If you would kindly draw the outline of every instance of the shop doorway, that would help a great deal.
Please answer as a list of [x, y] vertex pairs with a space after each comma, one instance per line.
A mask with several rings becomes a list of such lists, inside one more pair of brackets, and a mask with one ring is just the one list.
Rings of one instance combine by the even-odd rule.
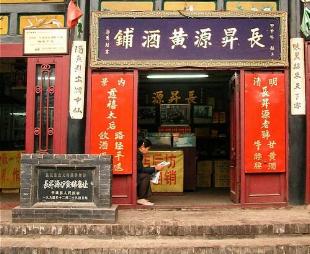
[[238, 134], [239, 90], [239, 81], [237, 73], [227, 70], [223, 71], [184, 71], [162, 72], [148, 71], [139, 73], [138, 90], [138, 136], [145, 136], [153, 142], [151, 155], [147, 157], [146, 162], [151, 164], [168, 158], [175, 158], [171, 151], [183, 151], [183, 166], [181, 176], [178, 168], [168, 167], [162, 172], [160, 185], [152, 186], [154, 194], [152, 199], [157, 205], [180, 206], [229, 205], [239, 202], [239, 188], [238, 184], [240, 176], [238, 161]]
[[26, 109], [26, 88], [27, 58], [13, 58], [0, 58], [0, 136], [0, 156], [1, 160], [0, 162], [1, 174], [0, 189], [4, 192], [14, 189], [19, 189], [19, 178], [20, 156], [21, 152], [23, 152], [25, 148], [25, 131]]
[[26, 113], [25, 109], [26, 103], [26, 76], [27, 68], [26, 59], [22, 58], [0, 58], [0, 120], [1, 124], [0, 139], [0, 150], [23, 150], [25, 145], [25, 119]]

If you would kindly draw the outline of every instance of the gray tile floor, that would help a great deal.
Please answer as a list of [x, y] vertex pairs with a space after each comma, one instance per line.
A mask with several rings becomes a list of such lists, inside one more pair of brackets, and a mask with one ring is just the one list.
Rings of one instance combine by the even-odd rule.
[[233, 205], [232, 201], [230, 200], [230, 196], [229, 189], [225, 188], [209, 188], [205, 189], [198, 189], [194, 192], [172, 193], [171, 194], [165, 193], [154, 193], [150, 200], [156, 204], [154, 205], [167, 206], [201, 206], [222, 204], [223, 205]]
[[[194, 192], [172, 193], [154, 193], [150, 200], [155, 203], [156, 206], [169, 207], [173, 206], [176, 207], [198, 207], [202, 206], [233, 205], [229, 195], [229, 189], [225, 188], [208, 188], [204, 189], [198, 189]], [[11, 209], [19, 204], [19, 193], [0, 193], [0, 209]]]

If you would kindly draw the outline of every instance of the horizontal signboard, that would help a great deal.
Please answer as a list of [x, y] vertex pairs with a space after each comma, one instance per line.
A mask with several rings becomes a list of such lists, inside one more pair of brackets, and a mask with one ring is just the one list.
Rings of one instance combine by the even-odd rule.
[[267, 13], [213, 12], [182, 12], [183, 16], [178, 12], [150, 12], [142, 13], [124, 12], [120, 13], [108, 12], [93, 12], [92, 17], [91, 41], [92, 45], [91, 67], [190, 67], [213, 67], [232, 66], [236, 67], [287, 66], [287, 14], [282, 12]]

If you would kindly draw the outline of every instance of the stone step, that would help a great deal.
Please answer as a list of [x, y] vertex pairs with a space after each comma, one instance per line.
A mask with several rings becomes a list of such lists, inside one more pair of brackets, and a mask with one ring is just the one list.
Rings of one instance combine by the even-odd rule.
[[149, 225], [141, 224], [67, 224], [49, 224], [19, 223], [0, 223], [0, 235], [5, 236], [76, 236], [88, 236], [94, 238], [111, 238], [119, 236], [162, 237], [160, 236], [183, 236], [202, 237], [212, 239], [216, 238], [239, 237], [252, 238], [256, 236], [274, 236], [297, 235], [310, 235], [310, 223], [295, 223], [265, 224], [244, 224], [208, 225], [194, 224], [184, 225], [176, 223], [167, 224], [161, 223], [147, 224]]
[[310, 235], [305, 236], [290, 237], [261, 237], [253, 239], [224, 239], [208, 240], [201, 238], [189, 238], [167, 237], [162, 237], [155, 240], [151, 238], [145, 238], [129, 237], [110, 239], [93, 239], [85, 237], [56, 237], [42, 236], [33, 238], [19, 237], [2, 237], [0, 253], [5, 254], [19, 253], [28, 254], [34, 253], [39, 254], [103, 254], [153, 254], [157, 253], [162, 254], [166, 253], [171, 254], [217, 254], [236, 253], [241, 254], [245, 253], [250, 254], [254, 253], [285, 254], [310, 254]]
[[233, 237], [246, 238], [252, 238], [256, 236], [282, 236], [310, 234], [310, 210], [303, 207], [286, 209], [263, 209], [259, 210], [245, 209], [231, 209], [196, 211], [184, 211], [130, 210], [119, 210], [118, 219], [115, 224], [95, 224], [79, 222], [77, 223], [12, 223], [12, 213], [8, 210], [0, 210], [0, 235], [5, 236], [38, 236], [42, 235], [57, 236], [88, 236], [94, 238], [108, 239], [113, 237], [122, 236], [156, 237], [167, 236], [183, 236], [202, 237], [210, 239]]

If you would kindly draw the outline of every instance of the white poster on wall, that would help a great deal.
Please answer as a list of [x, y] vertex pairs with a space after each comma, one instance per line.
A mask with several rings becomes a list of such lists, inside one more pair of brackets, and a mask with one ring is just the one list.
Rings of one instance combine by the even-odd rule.
[[73, 41], [71, 55], [70, 78], [70, 96], [69, 107], [70, 117], [73, 119], [82, 119], [84, 110], [84, 102], [85, 80], [85, 75], [86, 53], [86, 41]]
[[304, 50], [304, 38], [290, 38], [290, 55], [291, 63], [290, 67], [291, 75], [290, 83], [291, 87], [291, 115], [304, 115], [306, 111], [305, 90], [305, 73]]

